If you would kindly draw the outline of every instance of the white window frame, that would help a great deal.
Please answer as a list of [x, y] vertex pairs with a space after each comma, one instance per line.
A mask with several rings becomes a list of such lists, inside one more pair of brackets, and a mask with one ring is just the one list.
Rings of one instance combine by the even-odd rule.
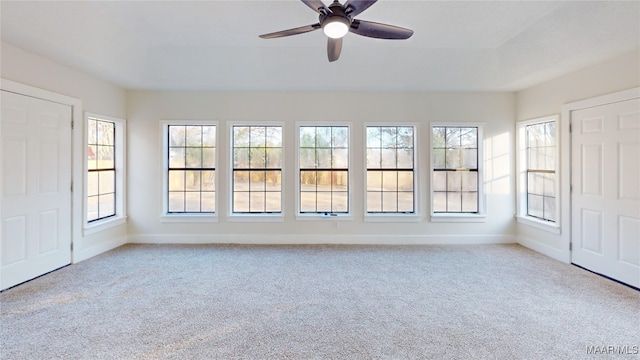
[[[220, 165], [219, 161], [220, 143], [220, 129], [218, 121], [210, 120], [164, 120], [160, 122], [161, 136], [162, 160], [162, 170], [161, 172], [163, 181], [162, 192], [162, 212], [159, 220], [164, 223], [177, 222], [175, 223], [204, 222], [217, 222], [219, 212], [219, 173]], [[215, 201], [216, 207], [214, 213], [169, 213], [168, 208], [168, 178], [169, 156], [169, 141], [168, 132], [169, 126], [191, 126], [216, 126], [216, 132], [215, 170]]]
[[[382, 122], [365, 122], [363, 128], [364, 138], [363, 142], [364, 156], [363, 172], [364, 176], [364, 183], [363, 187], [364, 191], [364, 222], [419, 222], [421, 218], [420, 211], [420, 197], [419, 193], [420, 187], [419, 175], [420, 153], [418, 138], [420, 134], [418, 123], [404, 123]], [[369, 213], [367, 210], [367, 173], [368, 169], [367, 164], [367, 127], [413, 127], [413, 189], [414, 213]]]
[[[486, 222], [486, 211], [484, 185], [484, 133], [485, 123], [477, 122], [431, 122], [429, 128], [429, 151], [430, 155], [429, 178], [430, 218], [432, 222], [457, 222], [461, 223], [478, 222]], [[477, 213], [435, 213], [433, 204], [434, 194], [433, 186], [434, 168], [435, 163], [434, 159], [433, 144], [433, 127], [477, 127], [477, 152], [478, 160], [477, 164], [478, 184], [478, 209]]]
[[[516, 189], [517, 193], [516, 199], [517, 207], [516, 221], [520, 223], [556, 234], [560, 234], [560, 170], [559, 166], [560, 162], [560, 147], [560, 129], [559, 114], [520, 121], [516, 123], [516, 145], [517, 153], [516, 157], [517, 183]], [[555, 190], [556, 219], [555, 223], [532, 217], [527, 214], [527, 170], [528, 164], [527, 153], [526, 130], [526, 126], [555, 121], [556, 127], [556, 137], [555, 142], [556, 148], [555, 175], [556, 173]]]
[[[296, 173], [295, 177], [296, 185], [296, 220], [353, 220], [353, 178], [352, 174], [353, 168], [353, 137], [352, 133], [353, 127], [351, 122], [333, 121], [315, 121], [313, 122], [296, 122], [296, 129], [295, 133], [296, 143]], [[347, 127], [349, 134], [349, 154], [348, 158], [349, 164], [347, 171], [347, 175], [349, 180], [349, 184], [347, 189], [348, 193], [348, 213], [301, 213], [300, 208], [301, 195], [300, 190], [300, 127]]]
[[[286, 137], [285, 132], [285, 123], [281, 121], [227, 121], [229, 138], [228, 148], [229, 150], [229, 166], [230, 170], [228, 175], [229, 193], [229, 198], [227, 212], [227, 221], [232, 222], [284, 222], [285, 215], [285, 204], [286, 188], [285, 181], [286, 177], [285, 154], [285, 141]], [[281, 127], [282, 131], [281, 188], [281, 213], [233, 213], [233, 186], [234, 185], [233, 172], [234, 156], [233, 152], [234, 146], [233, 139], [233, 128], [236, 126], [264, 126]]]
[[[84, 116], [83, 137], [83, 168], [84, 172], [83, 179], [83, 235], [87, 236], [125, 223], [127, 218], [126, 207], [126, 122], [127, 120], [93, 113], [85, 112]], [[115, 215], [102, 219], [89, 222], [87, 217], [88, 203], [88, 131], [87, 126], [90, 118], [112, 122], [115, 124], [115, 140], [114, 138], [115, 152], [114, 156], [115, 164]]]

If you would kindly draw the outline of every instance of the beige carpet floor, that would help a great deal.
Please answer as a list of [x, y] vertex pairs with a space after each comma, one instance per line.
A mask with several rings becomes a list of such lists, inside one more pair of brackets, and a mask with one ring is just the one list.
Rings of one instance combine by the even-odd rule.
[[[640, 341], [640, 295], [638, 291], [573, 266], [561, 263], [517, 245], [450, 246], [351, 246], [127, 245], [83, 262], [59, 270], [0, 293], [1, 319], [0, 359], [411, 359], [543, 359], [624, 358], [635, 358]], [[615, 350], [603, 355], [601, 349]]]

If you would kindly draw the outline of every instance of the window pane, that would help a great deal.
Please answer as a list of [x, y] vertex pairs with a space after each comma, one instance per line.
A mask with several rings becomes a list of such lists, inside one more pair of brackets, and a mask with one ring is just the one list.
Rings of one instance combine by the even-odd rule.
[[407, 169], [412, 169], [413, 167], [413, 149], [398, 149], [397, 152], [397, 166], [398, 168]]
[[189, 168], [198, 168], [202, 167], [202, 148], [196, 147], [198, 148], [186, 148], [186, 167]]
[[447, 169], [457, 169], [462, 168], [463, 161], [462, 160], [462, 149], [458, 148], [454, 149], [447, 149], [446, 152], [446, 163], [445, 165]]
[[115, 197], [113, 193], [109, 194], [99, 195], [99, 217], [101, 218], [109, 216], [115, 215]]
[[413, 172], [411, 171], [401, 171], [397, 173], [398, 177], [398, 190], [403, 191], [413, 191]]
[[262, 127], [252, 126], [250, 132], [250, 146], [253, 148], [264, 148], [266, 145], [266, 127]]
[[252, 192], [256, 191], [260, 191], [261, 192], [265, 191], [265, 171], [251, 171], [250, 174], [250, 185], [249, 187]]
[[457, 192], [462, 191], [462, 172], [451, 171], [447, 171], [447, 190], [449, 191], [453, 191]]
[[169, 178], [169, 191], [183, 191], [185, 188], [185, 171], [173, 170], [168, 172]]
[[215, 168], [215, 153], [216, 149], [214, 148], [203, 148], [202, 151], [202, 162], [203, 160], [202, 167], [205, 168]]
[[87, 151], [88, 170], [89, 169], [97, 169], [97, 146], [93, 145], [89, 145]]
[[450, 212], [461, 212], [462, 210], [462, 194], [458, 192], [448, 192], [447, 195], [447, 211]]
[[543, 214], [544, 219], [555, 222], [556, 220], [556, 205], [555, 198], [553, 197], [545, 197], [543, 207], [544, 205], [544, 216]]
[[99, 191], [99, 172], [89, 172], [87, 176], [87, 195], [89, 196], [93, 196], [98, 195]]
[[398, 195], [398, 211], [403, 212], [414, 212], [414, 193], [412, 192], [399, 192]]
[[114, 146], [105, 146], [99, 145], [95, 148], [97, 148], [97, 167], [102, 169], [113, 168], [114, 166]]
[[251, 148], [250, 151], [250, 167], [258, 169], [259, 168], [265, 168], [266, 166], [266, 155], [265, 148]]
[[367, 147], [370, 148], [380, 148], [381, 146], [381, 128], [379, 127], [367, 127]]
[[184, 212], [185, 208], [184, 207], [184, 192], [169, 192], [169, 202], [168, 211], [171, 212]]
[[397, 127], [397, 147], [403, 149], [413, 149], [414, 145], [414, 135], [413, 127]]
[[250, 127], [237, 126], [233, 126], [233, 146], [236, 147], [249, 147], [249, 135]]
[[233, 186], [234, 191], [249, 191], [249, 176], [250, 172], [248, 171], [234, 171], [233, 173], [234, 177]]
[[301, 148], [300, 151], [300, 168], [316, 168], [315, 163], [316, 165], [315, 158], [315, 150], [312, 148]]
[[115, 171], [110, 170], [108, 171], [102, 171], [98, 172], [99, 180], [99, 194], [111, 193], [115, 192]]
[[476, 192], [465, 192], [463, 193], [462, 194], [462, 211], [465, 212], [477, 212], [478, 210], [478, 206], [477, 208], [478, 203], [477, 194]]
[[446, 212], [447, 210], [447, 206], [446, 208], [447, 203], [446, 192], [434, 192], [433, 195], [433, 212]]
[[214, 126], [202, 126], [202, 146], [205, 147], [216, 147], [216, 127]]
[[443, 127], [433, 127], [433, 138], [432, 140], [433, 144], [433, 148], [444, 148], [445, 146], [445, 128]]
[[202, 127], [200, 126], [186, 126], [186, 146], [189, 147], [201, 147], [202, 145]]
[[367, 212], [381, 212], [382, 210], [382, 193], [380, 192], [367, 192]]
[[432, 188], [433, 186], [433, 191], [446, 191], [447, 189], [447, 172], [443, 171], [435, 171], [437, 172], [433, 172], [433, 181]]
[[333, 127], [332, 130], [332, 146], [335, 148], [348, 148], [349, 137], [348, 136], [348, 128], [346, 127]]
[[270, 148], [266, 149], [266, 167], [269, 168], [281, 168], [282, 166], [282, 149], [280, 148]]
[[199, 192], [187, 192], [185, 195], [185, 211], [188, 212], [199, 212], [201, 211], [200, 202], [200, 197], [201, 193]]
[[382, 185], [382, 173], [378, 171], [368, 171], [366, 177], [367, 175], [367, 190], [370, 191], [381, 191]]
[[461, 129], [459, 128], [451, 127], [447, 127], [446, 130], [446, 140], [445, 138], [447, 148], [456, 148], [460, 147], [461, 143], [460, 137]]
[[331, 127], [317, 127], [316, 130], [316, 147], [321, 148], [330, 148], [331, 146], [332, 135], [331, 134]]
[[265, 210], [269, 212], [281, 212], [281, 192], [267, 192], [266, 195], [265, 206]]
[[379, 149], [367, 149], [367, 168], [373, 169], [374, 168], [380, 168], [381, 160], [381, 150]]
[[88, 196], [87, 201], [87, 221], [91, 221], [99, 219], [98, 218], [98, 196]]
[[233, 195], [233, 200], [234, 204], [233, 209], [234, 212], [248, 212], [250, 211], [249, 204], [249, 192], [235, 192]]
[[185, 166], [185, 149], [183, 148], [170, 148], [169, 151], [169, 167], [172, 168], [184, 168]]
[[300, 211], [303, 212], [315, 212], [316, 210], [316, 192], [310, 192], [302, 191], [300, 194]]
[[554, 197], [555, 195], [555, 174], [543, 174], [543, 195], [545, 196], [549, 196]]
[[265, 187], [267, 191], [276, 191], [280, 192], [281, 190], [281, 171], [277, 170], [279, 171], [266, 171], [265, 174], [265, 183], [266, 181]]
[[462, 167], [466, 169], [477, 169], [478, 167], [477, 160], [478, 162], [477, 155], [477, 149], [466, 149], [464, 150], [463, 151], [463, 162]]
[[461, 128], [460, 133], [460, 144], [462, 147], [469, 148], [477, 148], [477, 128]]
[[317, 211], [320, 212], [332, 212], [331, 199], [332, 201], [332, 193], [329, 191], [319, 191], [316, 195], [316, 201]]
[[249, 148], [236, 148], [232, 151], [234, 151], [234, 168], [249, 168]]
[[201, 171], [187, 171], [185, 172], [186, 176], [186, 190], [189, 191], [200, 191], [201, 189]]
[[462, 183], [461, 191], [472, 192], [477, 192], [478, 190], [478, 174], [477, 172], [473, 172], [469, 171], [471, 172], [460, 172]]
[[433, 149], [433, 153], [434, 167], [436, 169], [444, 169], [446, 168], [445, 157], [445, 149]]
[[202, 171], [201, 174], [202, 190], [205, 191], [215, 191], [215, 171]]
[[97, 144], [104, 145], [114, 145], [114, 137], [115, 125], [113, 122], [101, 121], [97, 121]]
[[264, 212], [265, 210], [265, 193], [263, 192], [251, 192], [250, 195], [250, 211], [253, 212]]
[[396, 150], [394, 149], [382, 149], [382, 165], [381, 163], [382, 168], [396, 168], [397, 163], [396, 160]]
[[204, 212], [214, 212], [215, 210], [215, 192], [202, 192], [201, 195], [201, 211]]
[[331, 211], [334, 212], [347, 212], [348, 210], [348, 193], [346, 192], [333, 192], [332, 195], [332, 207]]
[[332, 150], [330, 149], [317, 149], [316, 152], [318, 167], [319, 168], [330, 168], [332, 167], [331, 162], [331, 158]]
[[310, 148], [315, 148], [316, 144], [315, 127], [300, 127], [300, 144], [299, 144], [301, 148], [305, 147]]
[[383, 192], [382, 195], [382, 207], [384, 212], [396, 212], [398, 211], [397, 204], [398, 199], [397, 198], [397, 193], [395, 192]]
[[397, 144], [396, 140], [397, 132], [396, 128], [394, 127], [383, 127], [381, 132], [382, 142], [382, 148], [386, 148], [387, 149], [392, 148], [396, 148]]
[[333, 152], [333, 159], [332, 168], [347, 168], [349, 163], [348, 158], [348, 149], [334, 149]]
[[528, 197], [527, 201], [528, 209], [528, 215], [536, 217], [543, 218], [544, 214], [543, 209], [543, 197], [538, 195], [529, 194]]
[[397, 191], [397, 172], [395, 171], [384, 171], [383, 174], [383, 190], [388, 191]]
[[92, 145], [98, 144], [97, 143], [97, 121], [95, 120], [89, 119], [87, 123], [88, 136], [87, 139], [87, 144]]
[[186, 131], [184, 126], [169, 126], [169, 146], [185, 146], [186, 142]]
[[316, 189], [316, 171], [301, 171], [300, 178], [301, 186], [300, 186], [302, 191], [315, 191]]
[[266, 146], [269, 147], [282, 147], [282, 127], [277, 126], [279, 127], [267, 127], [267, 137], [266, 142], [267, 140]]

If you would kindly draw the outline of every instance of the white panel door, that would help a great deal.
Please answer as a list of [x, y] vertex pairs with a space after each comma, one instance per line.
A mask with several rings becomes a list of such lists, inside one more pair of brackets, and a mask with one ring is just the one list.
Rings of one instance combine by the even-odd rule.
[[575, 111], [571, 112], [572, 140], [572, 206], [571, 210], [572, 224], [572, 262], [585, 268], [636, 287], [640, 287], [640, 98]]
[[5, 289], [69, 264], [71, 259], [71, 150], [72, 136], [71, 123], [72, 115], [70, 106], [5, 91], [1, 91], [1, 125], [2, 195], [0, 206], [2, 236], [0, 251], [0, 288]]

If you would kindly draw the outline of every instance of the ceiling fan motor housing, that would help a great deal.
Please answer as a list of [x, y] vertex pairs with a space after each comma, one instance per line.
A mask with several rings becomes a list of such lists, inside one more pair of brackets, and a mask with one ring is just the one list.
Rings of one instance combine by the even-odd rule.
[[[329, 7], [330, 13], [322, 12], [319, 17], [319, 22], [327, 35], [329, 36], [330, 31], [327, 31], [326, 26], [336, 26], [337, 24], [341, 24], [345, 26], [347, 31], [351, 25], [352, 21], [351, 17], [346, 14], [344, 8], [339, 2], [335, 1]], [[345, 34], [340, 35], [335, 37], [341, 37]]]

